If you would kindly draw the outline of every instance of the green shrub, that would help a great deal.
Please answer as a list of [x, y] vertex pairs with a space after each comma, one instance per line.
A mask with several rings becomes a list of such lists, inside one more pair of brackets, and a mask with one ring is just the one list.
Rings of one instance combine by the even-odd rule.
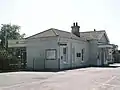
[[7, 50], [2, 49], [1, 51], [0, 49], [0, 70], [5, 71], [14, 70], [18, 70], [19, 69], [18, 66], [18, 61], [19, 61], [16, 56], [13, 56], [6, 51]]

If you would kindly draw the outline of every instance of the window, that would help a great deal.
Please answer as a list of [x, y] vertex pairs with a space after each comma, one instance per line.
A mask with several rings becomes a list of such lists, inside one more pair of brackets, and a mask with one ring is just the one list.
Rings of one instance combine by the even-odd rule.
[[63, 48], [63, 54], [66, 54], [66, 48]]
[[85, 49], [83, 47], [82, 52], [82, 62], [84, 59], [84, 55]]
[[78, 57], [81, 57], [81, 53], [76, 53], [77, 58]]
[[82, 49], [82, 54], [84, 54], [84, 49]]
[[63, 47], [63, 57], [62, 58], [65, 63], [69, 62], [68, 61], [68, 48], [67, 47]]
[[56, 58], [56, 49], [47, 49], [46, 52], [46, 59], [49, 60], [55, 60]]

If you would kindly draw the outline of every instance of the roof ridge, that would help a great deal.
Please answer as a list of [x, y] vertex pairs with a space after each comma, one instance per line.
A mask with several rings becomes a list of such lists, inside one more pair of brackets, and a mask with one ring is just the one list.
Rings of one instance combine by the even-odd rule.
[[63, 32], [70, 33], [72, 33], [67, 31], [57, 29], [53, 29], [56, 30]]
[[45, 30], [41, 32], [34, 34], [25, 38], [26, 39], [27, 39], [36, 35], [38, 35], [47, 31], [54, 29], [55, 28], [52, 28]]
[[55, 33], [55, 29], [51, 28], [53, 29], [51, 29], [56, 36], [60, 35], [56, 32]]
[[101, 30], [97, 31], [91, 31], [79, 32], [81, 33], [85, 33], [96, 32], [105, 32], [105, 30]]

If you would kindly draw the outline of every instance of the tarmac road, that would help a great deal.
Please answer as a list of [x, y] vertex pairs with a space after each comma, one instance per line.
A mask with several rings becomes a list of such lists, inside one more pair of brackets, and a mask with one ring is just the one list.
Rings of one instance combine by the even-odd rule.
[[0, 90], [120, 90], [120, 69], [119, 64], [112, 65], [115, 66], [117, 65], [119, 67], [112, 67], [96, 68], [98, 67], [85, 68], [70, 70], [63, 71], [57, 72], [20, 72], [4, 73], [0, 73]]

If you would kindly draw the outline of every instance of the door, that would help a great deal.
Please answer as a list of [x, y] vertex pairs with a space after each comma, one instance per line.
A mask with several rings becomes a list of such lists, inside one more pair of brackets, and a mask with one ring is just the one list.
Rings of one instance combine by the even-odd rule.
[[101, 64], [101, 52], [99, 50], [99, 53], [97, 55], [97, 65], [100, 66]]
[[75, 67], [75, 47], [72, 47], [72, 67]]
[[66, 46], [60, 46], [60, 68], [64, 68], [64, 64], [67, 64], [68, 62], [68, 47]]
[[104, 65], [105, 57], [104, 50], [105, 49], [101, 48], [101, 64]]

